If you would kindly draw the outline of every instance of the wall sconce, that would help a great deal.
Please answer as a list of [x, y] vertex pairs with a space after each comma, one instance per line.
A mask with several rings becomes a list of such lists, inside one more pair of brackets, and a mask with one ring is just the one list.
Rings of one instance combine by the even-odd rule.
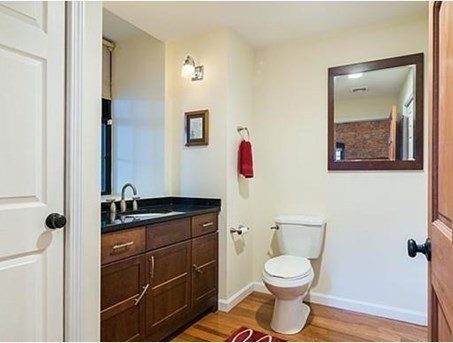
[[185, 60], [182, 67], [181, 74], [182, 77], [187, 79], [190, 78], [194, 81], [203, 80], [204, 68], [203, 66], [195, 66], [195, 62], [193, 58], [189, 55], [188, 55]]

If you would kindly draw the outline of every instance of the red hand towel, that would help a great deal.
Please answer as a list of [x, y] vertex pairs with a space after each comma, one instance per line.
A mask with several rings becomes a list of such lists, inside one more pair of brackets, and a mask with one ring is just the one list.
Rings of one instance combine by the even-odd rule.
[[244, 140], [240, 143], [238, 155], [238, 159], [239, 173], [243, 175], [246, 178], [250, 178], [254, 177], [253, 168], [252, 147], [250, 142]]

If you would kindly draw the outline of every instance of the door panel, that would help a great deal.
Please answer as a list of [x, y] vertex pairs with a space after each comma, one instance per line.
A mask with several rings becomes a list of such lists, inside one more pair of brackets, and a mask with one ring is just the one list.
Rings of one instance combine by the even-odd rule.
[[218, 232], [199, 237], [192, 240], [192, 294], [192, 304], [196, 311], [210, 306], [217, 296], [218, 272]]
[[149, 252], [147, 255], [147, 266], [148, 276], [150, 280], [151, 289], [147, 296], [146, 303], [147, 308], [146, 315], [146, 332], [148, 336], [151, 335], [152, 340], [158, 340], [166, 336], [166, 331], [173, 326], [184, 319], [190, 307], [190, 256], [191, 248], [190, 241], [186, 241]]
[[0, 122], [0, 287], [0, 319], [1, 325], [0, 340], [62, 341], [63, 336], [63, 230], [50, 231], [45, 226], [45, 220], [48, 214], [55, 212], [63, 213], [64, 195], [64, 34], [65, 3], [29, 2], [20, 3], [0, 2], [0, 101], [1, 105]]
[[46, 21], [44, 21], [44, 17], [47, 11], [47, 3], [38, 1], [34, 2], [33, 1], [13, 2], [2, 1], [0, 4], [0, 11], [13, 17], [24, 22], [37, 27], [43, 30], [45, 30]]
[[430, 172], [430, 217], [429, 234], [432, 245], [432, 258], [429, 270], [429, 339], [435, 341], [452, 341], [453, 315], [453, 271], [451, 267], [453, 263], [453, 239], [452, 234], [453, 200], [453, 99], [451, 95], [453, 91], [453, 4], [449, 2], [437, 2], [430, 4], [430, 8], [431, 70], [431, 149]]
[[443, 342], [450, 342], [452, 339], [452, 333], [447, 320], [445, 316], [441, 306], [438, 306], [437, 309], [438, 313], [437, 316], [438, 318], [437, 323], [438, 341]]
[[40, 255], [36, 254], [34, 255], [10, 259], [0, 262], [0, 290], [15, 290], [13, 292], [0, 296], [2, 318], [8, 316], [7, 321], [10, 326], [5, 326], [2, 321], [0, 332], [0, 338], [9, 337], [12, 342], [18, 336], [24, 341], [28, 340], [33, 341], [35, 337], [44, 337], [43, 318], [43, 312], [45, 295], [41, 276], [43, 272], [44, 265]]
[[101, 341], [135, 341], [144, 339], [145, 310], [144, 297], [148, 289], [146, 283], [145, 254], [137, 256], [106, 265], [101, 268]]
[[453, 6], [447, 2], [441, 5], [439, 16], [439, 100], [438, 129], [438, 147], [438, 209], [438, 216], [451, 230], [453, 215], [453, 147], [453, 102], [452, 98], [453, 90], [453, 11]]

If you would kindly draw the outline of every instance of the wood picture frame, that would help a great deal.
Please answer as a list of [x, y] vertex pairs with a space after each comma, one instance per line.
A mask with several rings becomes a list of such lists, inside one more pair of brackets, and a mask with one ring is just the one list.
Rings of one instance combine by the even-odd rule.
[[185, 146], [201, 146], [209, 144], [209, 110], [200, 110], [188, 112], [185, 113], [185, 119], [186, 141]]
[[[423, 170], [424, 120], [424, 53], [415, 54], [396, 57], [353, 64], [329, 68], [328, 71], [328, 147], [327, 151], [328, 167], [328, 171], [345, 170]], [[335, 141], [334, 100], [334, 78], [337, 76], [346, 75], [402, 66], [406, 65], [415, 65], [415, 118], [414, 131], [416, 139], [414, 151], [415, 153], [415, 160], [343, 160], [339, 161], [335, 159], [336, 149]]]

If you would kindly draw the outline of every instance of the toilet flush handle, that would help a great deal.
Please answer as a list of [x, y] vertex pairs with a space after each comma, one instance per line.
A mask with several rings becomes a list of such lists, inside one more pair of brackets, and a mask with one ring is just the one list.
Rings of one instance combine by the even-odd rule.
[[279, 226], [277, 225], [270, 227], [271, 230], [279, 230]]

